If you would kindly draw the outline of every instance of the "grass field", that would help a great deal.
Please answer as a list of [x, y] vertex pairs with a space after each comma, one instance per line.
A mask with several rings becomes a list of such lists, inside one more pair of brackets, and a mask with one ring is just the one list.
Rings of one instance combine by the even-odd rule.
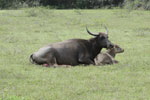
[[[0, 100], [150, 100], [150, 11], [131, 11], [115, 9], [116, 10], [53, 10], [42, 8], [32, 8], [28, 9], [14, 10], [0, 10]], [[118, 54], [116, 58], [119, 62], [119, 64], [104, 66], [78, 66], [70, 68], [48, 68], [31, 64], [29, 61], [30, 54], [36, 51], [41, 47], [50, 43], [61, 41], [73, 38], [81, 38], [88, 39], [92, 37], [86, 33], [85, 26], [87, 25], [89, 29], [93, 32], [105, 31], [102, 25], [105, 24], [109, 30], [109, 38], [112, 42], [120, 45], [126, 51], [122, 54]]]

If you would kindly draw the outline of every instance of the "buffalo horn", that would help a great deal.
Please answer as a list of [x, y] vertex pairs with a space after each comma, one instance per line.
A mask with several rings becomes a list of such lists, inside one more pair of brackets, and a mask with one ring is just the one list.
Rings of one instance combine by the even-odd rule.
[[98, 34], [95, 34], [89, 31], [87, 27], [86, 28], [87, 32], [91, 35], [94, 36], [98, 36]]
[[108, 30], [106, 26], [104, 26], [106, 31], [106, 34], [108, 34]]

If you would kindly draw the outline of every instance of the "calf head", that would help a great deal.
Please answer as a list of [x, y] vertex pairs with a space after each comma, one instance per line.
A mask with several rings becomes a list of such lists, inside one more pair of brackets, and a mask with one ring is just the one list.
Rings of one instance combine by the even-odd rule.
[[123, 50], [120, 46], [117, 45], [114, 45], [114, 48], [116, 53], [120, 53], [124, 52], [124, 48]]
[[106, 33], [100, 32], [97, 34], [95, 34], [89, 31], [87, 27], [86, 28], [87, 32], [91, 35], [96, 37], [96, 41], [97, 45], [98, 45], [103, 48], [107, 48], [108, 49], [113, 48], [114, 45], [112, 44], [108, 38], [108, 32], [107, 27], [105, 27], [106, 31]]
[[114, 45], [114, 47], [112, 48], [114, 51], [114, 53], [123, 53], [124, 52], [124, 48], [123, 50], [119, 45]]

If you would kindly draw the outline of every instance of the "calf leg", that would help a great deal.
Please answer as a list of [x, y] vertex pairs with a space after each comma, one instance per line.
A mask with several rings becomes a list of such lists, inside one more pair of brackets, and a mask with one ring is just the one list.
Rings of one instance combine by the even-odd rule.
[[111, 64], [115, 64], [119, 62], [113, 58], [111, 60]]
[[113, 64], [119, 63], [117, 60], [113, 60]]

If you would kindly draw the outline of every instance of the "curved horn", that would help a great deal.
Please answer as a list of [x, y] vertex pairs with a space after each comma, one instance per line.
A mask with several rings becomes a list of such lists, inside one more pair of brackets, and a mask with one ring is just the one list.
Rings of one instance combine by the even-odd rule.
[[94, 34], [89, 31], [86, 25], [86, 29], [89, 34], [93, 36], [98, 36], [98, 34]]
[[104, 26], [106, 31], [106, 34], [108, 34], [108, 30], [106, 26]]

